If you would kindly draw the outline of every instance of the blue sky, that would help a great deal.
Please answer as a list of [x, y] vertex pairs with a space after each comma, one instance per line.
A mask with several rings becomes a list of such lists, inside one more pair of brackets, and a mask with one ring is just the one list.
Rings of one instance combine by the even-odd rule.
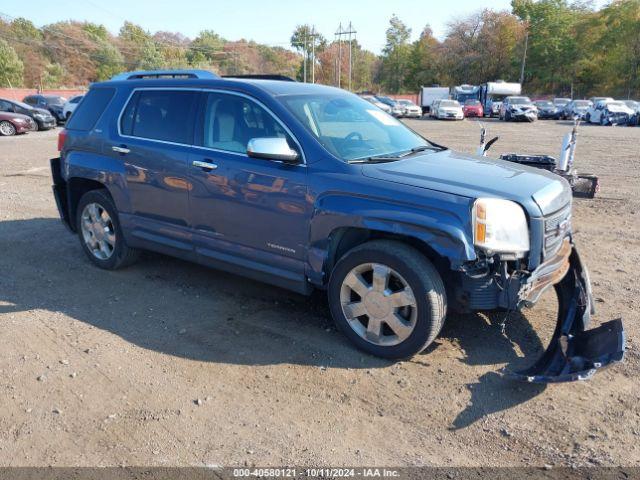
[[267, 1], [263, 0], [181, 0], [177, 1], [153, 0], [46, 0], [12, 1], [0, 1], [0, 12], [14, 17], [26, 17], [39, 26], [61, 20], [85, 20], [103, 24], [112, 32], [117, 32], [125, 19], [141, 25], [152, 32], [159, 30], [177, 31], [193, 38], [203, 29], [211, 29], [230, 40], [245, 38], [272, 45], [287, 46], [291, 33], [297, 24], [307, 23], [312, 24], [328, 39], [332, 39], [339, 23], [353, 22], [359, 42], [372, 51], [379, 53], [385, 41], [384, 35], [390, 16], [395, 13], [412, 29], [412, 35], [415, 39], [426, 24], [430, 24], [436, 35], [442, 39], [448, 20], [488, 7], [496, 9], [510, 9], [510, 0], [498, 0], [486, 2], [475, 0], [436, 1], [430, 0], [296, 0]]

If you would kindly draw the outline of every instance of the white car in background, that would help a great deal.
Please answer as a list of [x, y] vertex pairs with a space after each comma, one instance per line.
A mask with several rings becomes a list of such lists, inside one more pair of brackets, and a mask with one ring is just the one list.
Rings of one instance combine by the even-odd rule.
[[413, 118], [420, 118], [422, 115], [422, 109], [410, 100], [401, 99], [396, 102], [403, 108], [403, 116]]
[[66, 121], [68, 120], [75, 109], [80, 102], [84, 95], [79, 95], [73, 97], [66, 102], [63, 106], [63, 115]]
[[609, 100], [600, 100], [590, 107], [585, 116], [587, 122], [603, 125], [626, 124], [632, 119], [635, 114], [634, 110], [630, 109], [623, 101]]
[[464, 120], [464, 115], [462, 107], [458, 101], [454, 100], [443, 99], [435, 101], [432, 107], [432, 116], [438, 119]]
[[392, 113], [392, 110], [390, 106], [377, 100], [374, 96], [370, 95], [362, 95], [361, 97], [387, 113], [390, 114]]

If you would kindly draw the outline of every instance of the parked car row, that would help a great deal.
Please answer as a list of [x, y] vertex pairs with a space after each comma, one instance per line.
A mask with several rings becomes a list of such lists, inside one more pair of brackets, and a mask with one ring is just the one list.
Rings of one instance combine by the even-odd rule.
[[[632, 100], [617, 101], [609, 97], [596, 97], [586, 100], [558, 97], [551, 100], [541, 99], [533, 101], [527, 96], [505, 96], [500, 102], [493, 102], [492, 107], [496, 107], [496, 111], [485, 112], [481, 100], [475, 99], [467, 99], [461, 105], [459, 101], [447, 98], [438, 98], [432, 101], [428, 111], [430, 117], [443, 120], [461, 120], [465, 118], [481, 118], [485, 116], [497, 116], [504, 121], [523, 121], [532, 122], [539, 119], [565, 120], [579, 117], [586, 122], [604, 125], [640, 125], [640, 102]], [[387, 96], [366, 94], [360, 96], [394, 117], [422, 118], [424, 110], [410, 100], [395, 100]]]
[[26, 96], [23, 101], [0, 98], [0, 136], [9, 136], [26, 133], [32, 131], [48, 130], [66, 122], [70, 117], [75, 108], [83, 96], [76, 96], [68, 101], [63, 97], [52, 95], [38, 95]]
[[368, 101], [384, 111], [397, 118], [407, 117], [414, 118], [420, 118], [422, 115], [422, 111], [420, 107], [416, 105], [413, 101], [406, 99], [395, 100], [389, 97], [380, 95], [372, 95], [364, 94], [359, 96]]

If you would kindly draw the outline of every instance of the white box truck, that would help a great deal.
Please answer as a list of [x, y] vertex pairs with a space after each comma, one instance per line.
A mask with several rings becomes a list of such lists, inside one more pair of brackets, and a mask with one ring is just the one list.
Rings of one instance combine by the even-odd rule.
[[422, 86], [419, 95], [419, 104], [422, 109], [422, 114], [425, 115], [430, 112], [430, 108], [432, 104], [435, 100], [448, 99], [450, 94], [449, 88], [447, 87], [434, 86], [430, 87], [426, 87]]

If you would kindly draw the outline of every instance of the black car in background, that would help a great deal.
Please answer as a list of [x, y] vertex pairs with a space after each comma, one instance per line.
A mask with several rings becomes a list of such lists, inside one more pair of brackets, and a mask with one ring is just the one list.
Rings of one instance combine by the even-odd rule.
[[65, 97], [54, 95], [44, 95], [39, 94], [27, 96], [23, 99], [24, 103], [28, 104], [34, 107], [48, 110], [55, 118], [58, 124], [63, 124], [66, 120], [63, 111], [63, 107], [67, 100]]
[[25, 103], [18, 101], [0, 98], [0, 111], [17, 113], [29, 116], [35, 121], [37, 130], [48, 130], [55, 127], [57, 122], [55, 117], [46, 109], [42, 108], [37, 108]]
[[538, 119], [553, 119], [557, 120], [560, 119], [563, 110], [562, 107], [557, 106], [554, 102], [547, 100], [538, 100], [534, 102], [534, 103], [538, 110]]

